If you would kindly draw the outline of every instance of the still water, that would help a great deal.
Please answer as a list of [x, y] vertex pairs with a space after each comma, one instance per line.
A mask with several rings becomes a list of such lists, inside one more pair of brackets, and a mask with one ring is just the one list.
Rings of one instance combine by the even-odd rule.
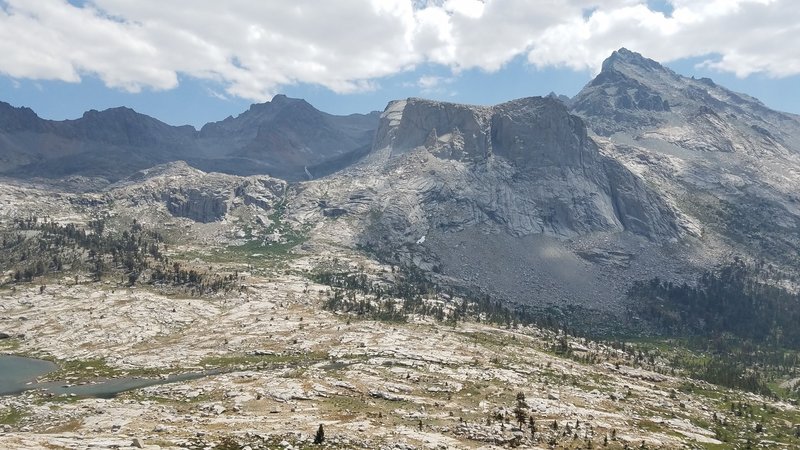
[[217, 370], [179, 374], [163, 378], [152, 378], [128, 377], [96, 380], [87, 384], [71, 385], [56, 381], [52, 382], [37, 383], [36, 378], [58, 369], [57, 365], [49, 361], [15, 356], [0, 355], [0, 395], [17, 394], [30, 389], [41, 389], [56, 395], [74, 395], [80, 397], [112, 397], [122, 392], [150, 386], [196, 379], [222, 372]]
[[0, 395], [15, 394], [31, 388], [31, 383], [35, 382], [36, 378], [58, 369], [57, 365], [49, 361], [35, 359], [15, 356], [0, 355]]

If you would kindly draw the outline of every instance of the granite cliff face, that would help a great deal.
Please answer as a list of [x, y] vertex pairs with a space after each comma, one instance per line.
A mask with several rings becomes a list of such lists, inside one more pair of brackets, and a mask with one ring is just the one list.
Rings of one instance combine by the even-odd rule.
[[[411, 99], [390, 104], [383, 116], [376, 142], [392, 154], [387, 166], [403, 165], [405, 184], [416, 185], [420, 207], [426, 210], [429, 228], [449, 228], [489, 223], [514, 235], [538, 233], [564, 238], [597, 231], [630, 231], [656, 241], [678, 237], [681, 233], [675, 213], [636, 177], [610, 158], [601, 155], [579, 118], [571, 115], [559, 101], [546, 98], [526, 98], [488, 108]], [[416, 166], [412, 171], [405, 163]]]
[[489, 126], [488, 122], [489, 116], [487, 108], [456, 104], [451, 104], [421, 99], [407, 99], [409, 100], [392, 102], [381, 117], [381, 122], [376, 138], [376, 149], [390, 146], [394, 155], [402, 154], [421, 146], [428, 146], [439, 156], [450, 159], [461, 160], [481, 160], [489, 154], [490, 145]]

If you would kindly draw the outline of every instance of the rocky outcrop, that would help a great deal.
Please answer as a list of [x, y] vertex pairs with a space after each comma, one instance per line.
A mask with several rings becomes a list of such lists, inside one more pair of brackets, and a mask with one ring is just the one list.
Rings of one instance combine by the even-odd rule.
[[155, 202], [162, 205], [172, 216], [187, 218], [199, 223], [208, 223], [223, 220], [234, 208], [244, 205], [268, 212], [285, 199], [287, 185], [285, 181], [264, 176], [243, 177], [214, 173], [208, 173], [192, 168], [183, 162], [176, 162], [141, 171], [113, 188], [111, 192], [112, 196], [139, 205]]
[[644, 184], [643, 180], [632, 173], [617, 161], [609, 159], [604, 162], [605, 170], [608, 177], [610, 193], [614, 208], [614, 215], [618, 218], [624, 229], [640, 235], [649, 236], [677, 237], [676, 230], [680, 229], [677, 221], [676, 212], [670, 208], [658, 194]]
[[230, 199], [229, 192], [221, 191], [213, 191], [201, 188], [192, 187], [187, 189], [182, 188], [162, 194], [168, 210], [175, 216], [188, 218], [198, 222], [208, 223], [222, 219], [228, 211]]
[[629, 231], [656, 241], [677, 237], [682, 233], [673, 210], [632, 173], [615, 161], [600, 154], [597, 146], [589, 137], [581, 119], [568, 113], [562, 102], [551, 98], [526, 98], [491, 107], [474, 107], [414, 99], [390, 104], [383, 116], [376, 142], [387, 145], [394, 159], [386, 173], [404, 173], [387, 195], [392, 198], [383, 209], [377, 234], [385, 234], [396, 228], [404, 236], [424, 235], [428, 229], [457, 229], [469, 226], [487, 224], [518, 236], [539, 233], [565, 238], [598, 231]]
[[558, 99], [549, 98], [528, 98], [511, 101], [492, 108], [491, 125], [491, 141], [494, 154], [501, 156], [520, 166], [534, 168], [553, 166], [558, 167], [580, 167], [584, 165], [584, 158], [589, 157], [596, 153], [596, 149], [589, 143], [585, 126], [579, 118], [570, 114]]
[[[420, 99], [410, 99], [406, 102], [390, 104], [384, 116], [384, 121], [389, 120], [398, 107], [402, 107], [402, 118], [392, 132], [393, 139], [391, 143], [393, 154], [400, 154], [420, 146], [425, 146], [439, 156], [459, 160], [473, 160], [486, 157], [490, 151], [489, 120], [489, 109], [465, 105], [444, 103]], [[379, 145], [387, 143], [385, 134], [377, 137]], [[388, 133], [390, 125], [382, 124], [381, 133]]]
[[245, 205], [253, 205], [265, 210], [271, 210], [277, 202], [284, 198], [286, 193], [287, 185], [285, 181], [268, 177], [248, 177], [241, 182], [235, 189], [234, 194], [236, 198], [241, 198]]

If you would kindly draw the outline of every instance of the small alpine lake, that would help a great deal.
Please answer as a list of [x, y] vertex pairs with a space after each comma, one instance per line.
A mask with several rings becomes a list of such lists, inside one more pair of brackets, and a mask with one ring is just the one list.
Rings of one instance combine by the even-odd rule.
[[26, 357], [6, 355], [0, 355], [0, 395], [14, 395], [31, 390], [40, 390], [51, 393], [56, 396], [67, 395], [79, 397], [90, 397], [109, 398], [123, 392], [151, 386], [197, 379], [222, 372], [218, 370], [185, 373], [156, 378], [138, 377], [103, 378], [75, 384], [59, 381], [37, 382], [38, 378], [59, 369], [58, 365], [50, 361]]
[[50, 361], [17, 356], [4, 355], [0, 355], [0, 395], [16, 394], [35, 387], [35, 383], [37, 378], [58, 369], [57, 365]]

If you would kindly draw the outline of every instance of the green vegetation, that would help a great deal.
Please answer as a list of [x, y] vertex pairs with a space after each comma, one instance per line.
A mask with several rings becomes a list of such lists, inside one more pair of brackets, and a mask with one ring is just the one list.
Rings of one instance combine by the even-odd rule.
[[26, 410], [14, 407], [10, 407], [4, 410], [0, 410], [0, 425], [16, 425], [20, 423], [28, 414]]
[[405, 266], [394, 270], [390, 277], [377, 279], [362, 272], [342, 272], [320, 271], [311, 275], [311, 280], [333, 287], [323, 307], [328, 310], [351, 313], [359, 317], [389, 322], [407, 322], [410, 314], [433, 318], [439, 322], [454, 325], [461, 320], [472, 320], [510, 327], [533, 324], [550, 327], [560, 323], [556, 318], [558, 314], [550, 310], [538, 311], [518, 305], [509, 306], [486, 295], [476, 295], [470, 292], [458, 293], [434, 282], [426, 272], [414, 266]]
[[691, 376], [717, 384], [767, 395], [777, 395], [769, 383], [784, 376], [796, 376], [800, 354], [800, 296], [780, 288], [777, 283], [783, 275], [764, 263], [748, 264], [736, 257], [731, 263], [717, 270], [703, 273], [695, 286], [677, 285], [657, 279], [638, 283], [631, 289], [630, 296], [638, 307], [638, 314], [648, 327], [667, 337], [683, 337], [687, 348], [703, 356], [693, 359], [675, 355], [672, 362], [675, 366], [686, 369]]
[[[696, 286], [678, 285], [655, 278], [645, 283], [639, 282], [632, 288], [630, 295], [640, 301], [640, 313], [644, 319], [664, 333], [670, 335], [694, 335], [715, 336], [727, 333], [746, 341], [778, 347], [800, 348], [800, 327], [795, 326], [800, 322], [800, 297], [773, 284], [781, 275], [762, 264], [749, 265], [738, 259], [716, 271], [708, 271], [702, 274]], [[797, 359], [790, 362], [796, 366]]]
[[285, 365], [294, 367], [305, 366], [327, 360], [329, 355], [324, 352], [308, 352], [310, 353], [284, 354], [246, 355], [242, 354], [211, 356], [202, 359], [200, 363], [203, 367], [222, 369], [234, 368], [241, 369], [255, 369], [271, 367], [278, 365]]
[[[252, 240], [240, 246], [229, 247], [229, 250], [236, 252], [237, 251], [250, 253], [255, 252], [265, 253], [274, 257], [284, 257], [291, 256], [290, 250], [296, 246], [303, 243], [307, 239], [306, 230], [297, 231], [284, 221], [287, 204], [285, 200], [275, 205], [273, 212], [268, 217], [271, 223], [265, 232], [266, 236], [280, 236], [280, 240], [273, 242], [267, 239], [260, 239]], [[248, 236], [253, 236], [248, 230]]]
[[[59, 369], [49, 373], [42, 380], [69, 380], [73, 381], [78, 380], [82, 381], [99, 378], [115, 378], [131, 376], [142, 377], [161, 375], [172, 371], [169, 370], [153, 369], [121, 369], [109, 366], [104, 359], [89, 359], [57, 360], [52, 361], [59, 365]], [[50, 359], [45, 356], [44, 359]]]
[[264, 237], [256, 237], [251, 229], [245, 228], [244, 243], [215, 250], [207, 254], [198, 255], [193, 253], [185, 256], [189, 259], [200, 257], [204, 260], [219, 263], [242, 263], [257, 267], [282, 267], [285, 261], [294, 257], [293, 249], [307, 240], [308, 228], [303, 228], [296, 230], [289, 225], [283, 219], [287, 205], [283, 202], [275, 206], [274, 212], [268, 216], [271, 223], [264, 233]]
[[12, 354], [17, 352], [20, 348], [21, 344], [20, 340], [16, 338], [8, 338], [4, 339], [0, 339], [0, 352], [8, 353]]
[[151, 285], [177, 287], [197, 295], [203, 295], [233, 288], [237, 280], [233, 274], [219, 274], [199, 268], [187, 267], [176, 261], [171, 261], [164, 253], [166, 246], [161, 235], [157, 232], [146, 229], [135, 220], [125, 229], [120, 232], [112, 232], [103, 218], [90, 221], [87, 227], [83, 228], [71, 223], [64, 225], [50, 221], [29, 218], [13, 220], [13, 229], [1, 232], [0, 253], [0, 267], [14, 272], [12, 283], [31, 282], [50, 273], [73, 273], [77, 284], [81, 272], [88, 272], [95, 282], [110, 275], [119, 277], [121, 283], [131, 286], [144, 280]]
[[109, 232], [105, 218], [90, 221], [87, 227], [83, 228], [71, 223], [65, 225], [55, 222], [33, 218], [13, 220], [13, 230], [2, 232], [3, 266], [14, 271], [13, 282], [31, 281], [48, 273], [61, 272], [67, 269], [80, 270], [88, 270], [96, 280], [100, 280], [111, 269], [117, 269], [125, 274], [130, 282], [135, 282], [143, 270], [147, 269], [153, 262], [164, 262], [162, 239], [158, 233], [146, 230], [134, 220], [130, 228], [118, 233]]
[[47, 378], [54, 380], [97, 378], [109, 378], [123, 376], [124, 372], [109, 366], [103, 359], [89, 359], [87, 360], [70, 360], [58, 361], [59, 369], [49, 374]]

